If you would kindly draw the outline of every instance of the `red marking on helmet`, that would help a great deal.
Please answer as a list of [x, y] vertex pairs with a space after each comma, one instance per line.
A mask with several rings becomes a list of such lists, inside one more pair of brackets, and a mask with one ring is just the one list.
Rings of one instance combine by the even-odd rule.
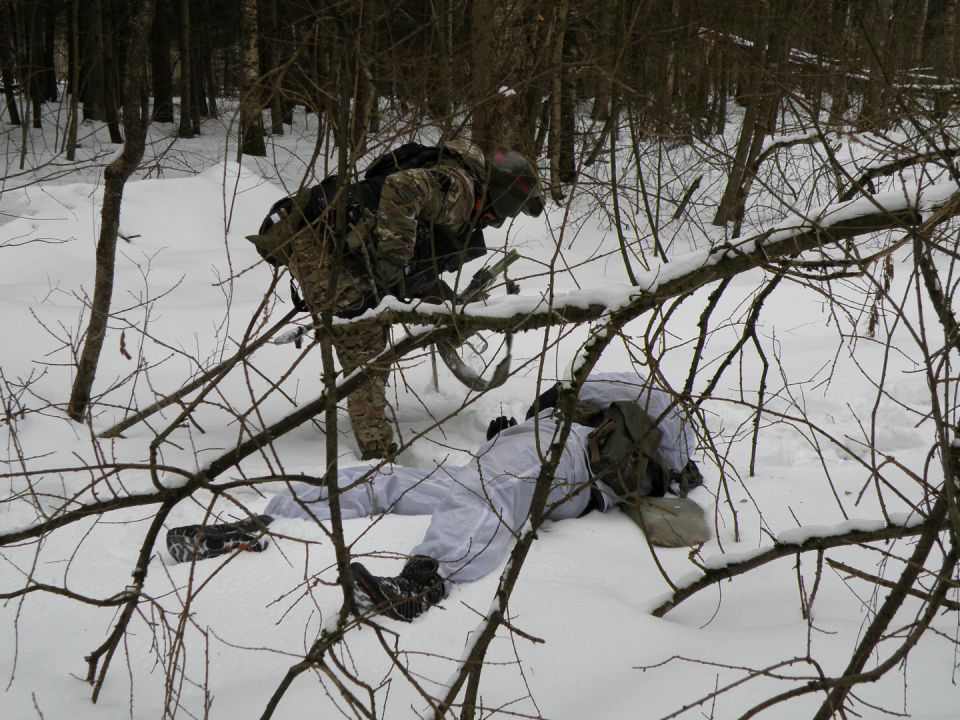
[[522, 176], [518, 175], [517, 174], [516, 179], [521, 188], [525, 194], [529, 194], [529, 190]]
[[506, 157], [505, 156], [501, 150], [497, 150], [495, 153], [494, 158], [497, 162], [502, 162], [506, 161]]

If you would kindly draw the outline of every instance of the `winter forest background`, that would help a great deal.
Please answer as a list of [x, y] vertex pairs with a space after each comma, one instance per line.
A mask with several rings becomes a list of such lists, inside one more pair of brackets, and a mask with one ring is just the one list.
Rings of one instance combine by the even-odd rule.
[[[539, 718], [958, 717], [960, 645], [957, 362], [960, 205], [957, 0], [719, 0], [432, 0], [0, 0], [0, 173], [0, 398], [5, 454], [0, 471], [0, 712], [3, 718]], [[336, 580], [355, 557], [380, 574], [394, 574], [430, 518], [390, 516], [322, 523], [279, 520], [266, 552], [174, 566], [163, 542], [167, 528], [257, 513], [290, 478], [318, 483], [359, 458], [340, 400], [356, 383], [336, 376], [329, 341], [375, 322], [392, 322], [390, 400], [402, 445], [398, 463], [418, 467], [466, 463], [495, 415], [522, 416], [532, 398], [558, 379], [565, 380], [561, 429], [537, 482], [546, 488], [571, 421], [577, 388], [590, 371], [637, 369], [671, 392], [697, 426], [705, 485], [690, 494], [706, 511], [715, 539], [694, 550], [649, 547], [636, 525], [616, 510], [555, 524], [545, 519], [542, 492], [500, 573], [463, 585], [412, 625], [351, 614], [352, 592]], [[351, 322], [326, 322], [300, 346], [265, 342], [294, 327], [286, 275], [273, 273], [247, 240], [274, 201], [335, 173], [349, 181], [388, 147], [464, 135], [513, 147], [537, 163], [548, 199], [546, 212], [487, 233], [489, 254], [446, 281], [462, 290], [476, 271], [514, 249], [521, 258], [487, 300], [458, 308], [391, 301]], [[513, 333], [511, 375], [499, 388], [469, 390], [435, 362], [434, 347], [463, 338], [462, 361], [487, 377], [510, 351], [504, 333]]]

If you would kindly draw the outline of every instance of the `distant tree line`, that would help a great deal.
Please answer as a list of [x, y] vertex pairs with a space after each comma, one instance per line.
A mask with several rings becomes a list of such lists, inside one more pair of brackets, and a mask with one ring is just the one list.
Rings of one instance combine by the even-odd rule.
[[[157, 0], [145, 69], [154, 122], [178, 122], [178, 134], [186, 138], [200, 132], [201, 119], [219, 114], [218, 98], [240, 98], [244, 152], [262, 154], [264, 133], [281, 134], [297, 104], [316, 114], [323, 128], [337, 126], [339, 103], [349, 89], [353, 141], [362, 147], [364, 134], [379, 129], [384, 108], [393, 106], [415, 122], [450, 128], [467, 124], [478, 139], [510, 145], [536, 158], [548, 151], [552, 170], [568, 182], [578, 170], [574, 150], [585, 118], [596, 142], [585, 150], [594, 160], [611, 128], [628, 118], [633, 131], [684, 140], [715, 135], [725, 127], [728, 99], [742, 104], [762, 135], [775, 132], [777, 112], [789, 107], [811, 116], [825, 111], [834, 123], [877, 128], [913, 112], [946, 112], [954, 105], [957, 62], [957, 0], [719, 0], [358, 0]], [[3, 0], [0, 4], [0, 65], [8, 122], [43, 125], [43, 104], [74, 96], [85, 119], [106, 122], [113, 142], [122, 142], [119, 114], [132, 17], [143, 0]]]

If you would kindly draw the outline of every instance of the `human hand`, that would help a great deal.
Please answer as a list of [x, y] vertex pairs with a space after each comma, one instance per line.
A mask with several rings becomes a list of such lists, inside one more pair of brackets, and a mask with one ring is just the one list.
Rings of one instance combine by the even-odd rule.
[[499, 433], [506, 428], [516, 426], [518, 423], [516, 419], [512, 417], [508, 419], [506, 416], [501, 416], [491, 421], [487, 429], [486, 438], [489, 441]]

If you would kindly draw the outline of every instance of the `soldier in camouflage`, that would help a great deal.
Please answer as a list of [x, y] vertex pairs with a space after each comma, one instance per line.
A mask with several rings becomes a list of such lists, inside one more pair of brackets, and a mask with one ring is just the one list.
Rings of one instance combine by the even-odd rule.
[[[489, 155], [467, 140], [448, 140], [438, 165], [397, 171], [385, 179], [380, 197], [374, 233], [368, 242], [375, 267], [367, 266], [358, 252], [344, 255], [333, 303], [336, 310], [362, 300], [378, 289], [405, 299], [407, 295], [404, 270], [415, 255], [418, 220], [453, 238], [469, 238], [475, 228], [500, 227], [506, 218], [524, 213], [538, 217], [543, 208], [534, 167], [524, 158], [511, 150], [498, 150]], [[387, 328], [344, 339], [336, 349], [345, 374], [362, 367], [369, 382], [348, 397], [348, 413], [363, 461], [390, 457], [396, 452], [392, 429], [386, 417], [385, 368], [371, 365], [370, 360], [385, 349]], [[300, 287], [309, 310], [317, 321], [330, 283], [329, 261], [332, 250], [330, 235], [308, 227], [294, 236], [289, 266]]]
[[[336, 350], [344, 375], [350, 374], [358, 368], [363, 368], [368, 382], [348, 396], [349, 418], [363, 458], [368, 460], [383, 456], [392, 449], [392, 430], [386, 416], [385, 372], [388, 368], [375, 366], [369, 362], [386, 348], [386, 328], [379, 328], [337, 341]], [[316, 324], [320, 324], [321, 312], [331, 280], [330, 268], [333, 245], [328, 234], [307, 226], [293, 237], [289, 268], [301, 289], [304, 301]], [[339, 309], [363, 300], [373, 287], [367, 272], [353, 257], [343, 256], [333, 300], [333, 309]]]
[[388, 176], [384, 184], [380, 200], [376, 231], [378, 237], [377, 250], [404, 265], [413, 258], [418, 219], [427, 221], [454, 237], [461, 236], [475, 225], [483, 227], [482, 219], [476, 215], [482, 200], [477, 195], [474, 178], [481, 179], [486, 175], [484, 153], [475, 145], [463, 139], [446, 142], [445, 149], [457, 153], [462, 159], [462, 163], [446, 160], [439, 167], [404, 170]]

